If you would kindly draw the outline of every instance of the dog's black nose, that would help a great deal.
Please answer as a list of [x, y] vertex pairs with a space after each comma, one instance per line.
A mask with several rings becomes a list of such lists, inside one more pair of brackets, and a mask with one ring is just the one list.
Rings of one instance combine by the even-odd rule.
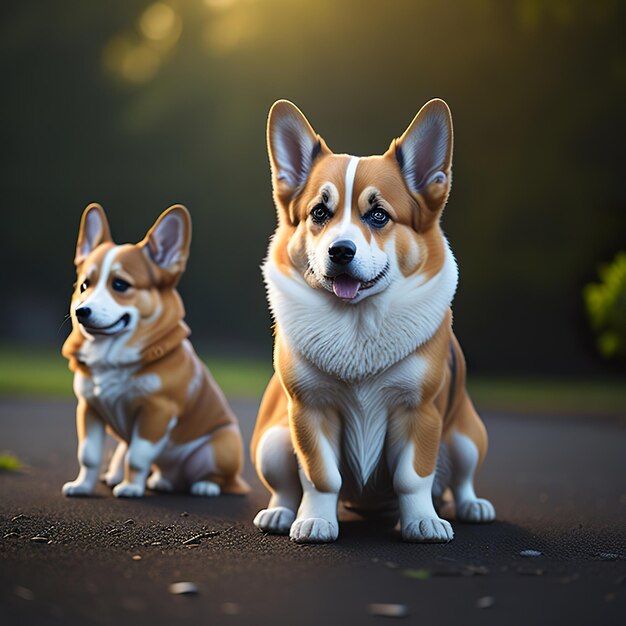
[[342, 265], [346, 265], [352, 261], [356, 253], [356, 246], [351, 240], [340, 240], [333, 243], [329, 248], [328, 253], [331, 259], [335, 264]]
[[81, 307], [75, 310], [76, 315], [79, 320], [86, 320], [91, 314], [91, 309], [88, 307]]

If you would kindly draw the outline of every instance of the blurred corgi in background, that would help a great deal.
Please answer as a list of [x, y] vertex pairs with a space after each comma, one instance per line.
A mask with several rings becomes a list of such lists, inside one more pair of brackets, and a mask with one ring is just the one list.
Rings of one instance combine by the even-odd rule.
[[268, 124], [268, 143], [278, 221], [263, 268], [269, 302], [275, 321], [275, 373], [263, 397], [252, 442], [252, 457], [260, 477], [272, 494], [268, 507], [259, 512], [253, 523], [265, 533], [289, 534], [296, 543], [334, 542], [338, 535], [337, 501], [364, 515], [390, 514], [399, 518], [403, 540], [411, 542], [447, 542], [453, 538], [452, 526], [438, 515], [435, 504], [449, 488], [455, 497], [457, 521], [488, 522], [496, 517], [492, 503], [475, 495], [473, 480], [487, 450], [487, 433], [465, 390], [465, 364], [452, 329], [451, 303], [457, 286], [457, 265], [439, 223], [450, 190], [453, 138], [451, 115], [445, 101], [433, 99], [422, 108], [403, 135], [382, 155], [361, 158], [332, 152], [294, 104], [280, 100], [271, 108]]
[[212, 496], [222, 493], [246, 494], [248, 487], [241, 477], [243, 449], [238, 423], [223, 394], [197, 355], [188, 339], [189, 329], [183, 321], [185, 311], [176, 286], [186, 266], [191, 238], [191, 220], [186, 207], [178, 205], [166, 209], [139, 244], [117, 245], [113, 243], [105, 214], [101, 206], [94, 203], [85, 209], [81, 221], [75, 258], [77, 279], [70, 310], [73, 328], [62, 350], [74, 374], [74, 390], [78, 399], [77, 418], [79, 474], [77, 478], [63, 486], [65, 496], [87, 496], [93, 493], [99, 478], [106, 430], [119, 440], [104, 480], [118, 497], [142, 497], [146, 487], [159, 491], [187, 490], [196, 495]]

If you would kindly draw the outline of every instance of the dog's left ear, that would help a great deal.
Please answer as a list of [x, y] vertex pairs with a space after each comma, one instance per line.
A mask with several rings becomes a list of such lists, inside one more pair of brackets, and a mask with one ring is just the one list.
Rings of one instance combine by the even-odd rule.
[[106, 216], [102, 206], [96, 203], [92, 203], [86, 207], [82, 216], [79, 228], [79, 233], [76, 248], [74, 262], [77, 267], [81, 265], [92, 251], [101, 244], [112, 240], [110, 230]]
[[437, 210], [443, 207], [450, 188], [453, 144], [453, 133], [451, 113], [447, 104], [442, 99], [432, 99], [423, 106], [402, 136], [392, 142], [389, 151], [397, 161], [407, 185], [410, 191], [423, 197], [430, 209]]
[[317, 134], [303, 114], [296, 105], [286, 100], [278, 100], [271, 108], [268, 119], [267, 130], [267, 139], [273, 183], [274, 195], [277, 205], [287, 212], [292, 199], [305, 185], [315, 161], [320, 155], [331, 153], [322, 138]]
[[191, 219], [188, 211], [183, 205], [174, 205], [162, 213], [140, 244], [144, 249], [144, 253], [158, 266], [168, 274], [179, 275], [185, 270], [191, 241]]

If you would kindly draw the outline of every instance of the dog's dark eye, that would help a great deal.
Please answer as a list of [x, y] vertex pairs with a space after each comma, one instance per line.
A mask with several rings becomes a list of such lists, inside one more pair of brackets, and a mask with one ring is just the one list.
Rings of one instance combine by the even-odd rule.
[[384, 209], [380, 208], [373, 208], [364, 215], [363, 219], [373, 227], [376, 228], [381, 228], [385, 226], [390, 220], [390, 216]]
[[122, 293], [127, 291], [130, 287], [130, 283], [119, 278], [114, 278], [112, 282], [112, 287], [115, 291], [122, 292]]
[[86, 279], [80, 286], [80, 291], [81, 293], [85, 291], [89, 288], [90, 284], [90, 283], [89, 279]]
[[330, 210], [323, 204], [318, 204], [312, 209], [310, 214], [313, 221], [317, 224], [323, 224], [331, 215]]

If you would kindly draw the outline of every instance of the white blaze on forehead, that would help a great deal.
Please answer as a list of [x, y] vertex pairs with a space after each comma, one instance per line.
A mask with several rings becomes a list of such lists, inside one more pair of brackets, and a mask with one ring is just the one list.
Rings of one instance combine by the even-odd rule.
[[387, 263], [386, 251], [382, 249], [374, 237], [366, 239], [365, 234], [358, 224], [358, 217], [353, 217], [353, 208], [355, 180], [360, 157], [349, 156], [345, 173], [345, 184], [343, 200], [343, 213], [338, 220], [330, 225], [322, 239], [316, 240], [309, 251], [309, 257], [314, 259], [311, 265], [315, 267], [318, 275], [325, 276], [337, 270], [329, 256], [329, 249], [336, 241], [347, 240], [353, 243], [356, 248], [356, 252], [350, 266], [350, 274], [355, 278], [365, 283], [369, 282], [382, 272]]
[[344, 210], [340, 230], [342, 234], [348, 229], [351, 223], [352, 211], [352, 202], [355, 176], [360, 157], [351, 156], [346, 169], [345, 188], [345, 195]]

